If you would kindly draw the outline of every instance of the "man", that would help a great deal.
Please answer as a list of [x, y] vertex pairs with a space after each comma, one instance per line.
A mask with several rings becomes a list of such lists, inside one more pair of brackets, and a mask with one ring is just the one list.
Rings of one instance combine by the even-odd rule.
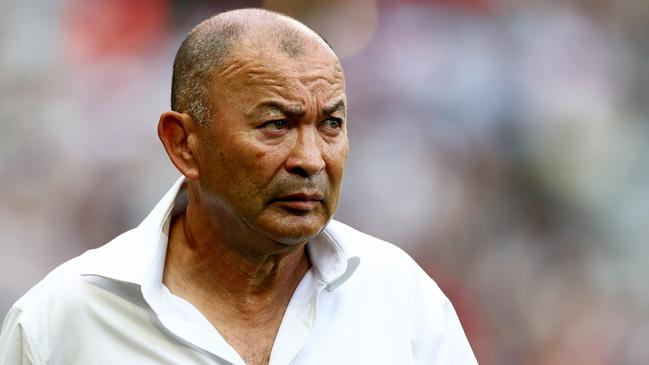
[[430, 278], [402, 250], [330, 219], [337, 206], [348, 148], [344, 75], [339, 61], [325, 41], [301, 23], [285, 16], [259, 9], [246, 9], [222, 13], [201, 23], [186, 37], [175, 59], [172, 86], [172, 110], [161, 115], [157, 132], [171, 161], [183, 176], [157, 205], [140, 226], [54, 270], [14, 305], [4, 322], [0, 342], [0, 364], [438, 364], [476, 364], [453, 307]]

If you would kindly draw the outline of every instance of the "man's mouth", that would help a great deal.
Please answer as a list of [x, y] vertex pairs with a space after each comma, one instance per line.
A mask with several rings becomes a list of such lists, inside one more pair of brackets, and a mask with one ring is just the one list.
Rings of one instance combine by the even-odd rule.
[[310, 193], [305, 192], [301, 193], [297, 193], [280, 196], [280, 197], [273, 200], [274, 203], [278, 203], [282, 206], [290, 209], [303, 211], [307, 211], [311, 210], [316, 206], [321, 203], [323, 199], [323, 195], [320, 193]]

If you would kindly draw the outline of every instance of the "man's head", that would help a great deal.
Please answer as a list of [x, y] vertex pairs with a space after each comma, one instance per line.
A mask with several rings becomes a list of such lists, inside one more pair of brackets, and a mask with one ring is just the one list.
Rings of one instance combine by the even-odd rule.
[[340, 63], [330, 47], [319, 36], [302, 24], [288, 17], [260, 9], [245, 9], [220, 14], [205, 21], [196, 27], [183, 43], [176, 57], [172, 89], [172, 112], [163, 113], [159, 125], [159, 135], [172, 161], [190, 182], [190, 203], [194, 200], [202, 214], [213, 220], [215, 226], [229, 228], [223, 235], [255, 236], [288, 245], [306, 242], [320, 231], [336, 210], [348, 148], [345, 104], [344, 77]]
[[212, 117], [209, 97], [207, 89], [212, 80], [213, 71], [221, 65], [230, 53], [234, 45], [252, 38], [292, 56], [297, 56], [303, 53], [307, 43], [315, 41], [329, 47], [325, 40], [300, 22], [281, 14], [261, 9], [250, 8], [221, 13], [202, 22], [191, 31], [182, 43], [174, 59], [171, 95], [171, 110], [190, 115], [198, 124], [208, 124]]

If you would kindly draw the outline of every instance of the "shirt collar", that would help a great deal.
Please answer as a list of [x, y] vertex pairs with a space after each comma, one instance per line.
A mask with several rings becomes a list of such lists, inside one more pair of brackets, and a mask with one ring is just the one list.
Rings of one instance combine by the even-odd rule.
[[[180, 177], [138, 227], [119, 236], [104, 246], [86, 253], [85, 266], [81, 274], [99, 276], [118, 281], [136, 284], [142, 286], [161, 282], [163, 268], [160, 263], [164, 264], [164, 256], [166, 252], [167, 234], [171, 218], [185, 208], [187, 203], [187, 191], [184, 177]], [[341, 239], [331, 232], [326, 226], [318, 235], [307, 244], [307, 249], [316, 274], [321, 280], [327, 284], [327, 290], [332, 291], [349, 279], [360, 263], [360, 258], [349, 253]]]
[[318, 277], [327, 284], [327, 290], [332, 291], [344, 283], [354, 272], [360, 263], [360, 258], [357, 256], [350, 256], [339, 242], [335, 240], [326, 227], [318, 235], [307, 244], [307, 250], [314, 269]]

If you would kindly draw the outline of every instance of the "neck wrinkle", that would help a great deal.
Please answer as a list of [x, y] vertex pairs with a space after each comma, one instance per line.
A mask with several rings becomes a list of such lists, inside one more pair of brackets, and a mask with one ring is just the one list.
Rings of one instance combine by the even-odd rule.
[[185, 212], [174, 220], [170, 229], [168, 250], [163, 280], [171, 292], [192, 301], [188, 296], [199, 296], [198, 300], [211, 302], [216, 301], [229, 306], [244, 315], [252, 313], [266, 307], [272, 307], [288, 301], [302, 278], [312, 265], [303, 244], [292, 251], [269, 255], [253, 260], [236, 249], [236, 245], [229, 245], [214, 239], [197, 239], [198, 235], [194, 232]]

